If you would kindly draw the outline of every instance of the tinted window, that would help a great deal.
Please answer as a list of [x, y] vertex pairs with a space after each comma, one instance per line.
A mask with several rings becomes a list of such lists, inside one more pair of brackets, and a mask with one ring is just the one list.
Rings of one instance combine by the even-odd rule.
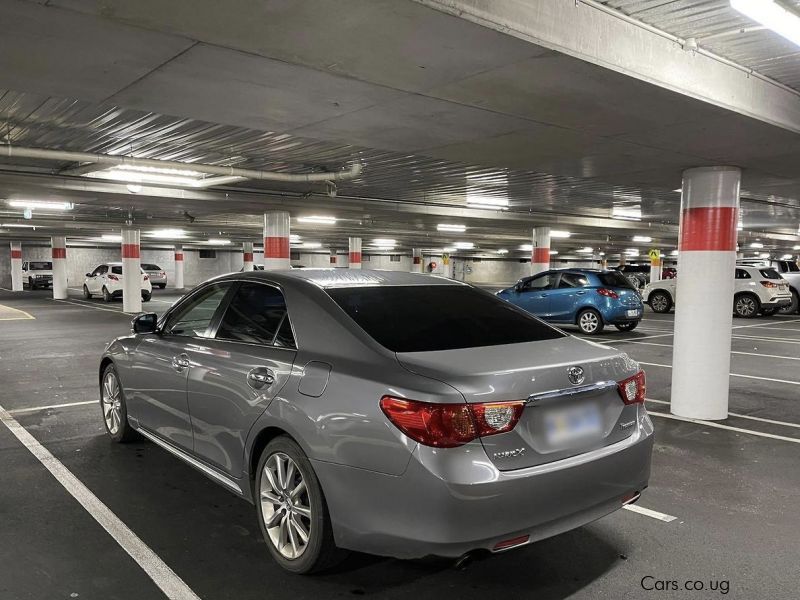
[[271, 345], [276, 341], [276, 334], [280, 332], [276, 345], [286, 347], [295, 347], [289, 324], [285, 301], [281, 292], [272, 286], [256, 283], [243, 283], [239, 287], [226, 311], [216, 335], [217, 338], [258, 344]]
[[111, 269], [111, 273], [119, 275], [122, 275], [122, 267], [120, 266], [112, 266]]
[[95, 276], [105, 274], [108, 270], [108, 266], [106, 265], [100, 265], [102, 266], [98, 266], [92, 273], [92, 276]]
[[178, 306], [175, 311], [169, 316], [164, 332], [176, 335], [195, 337], [206, 337], [208, 327], [213, 319], [214, 315], [230, 286], [229, 282], [209, 286], [191, 297], [184, 303]]
[[636, 289], [629, 279], [621, 273], [616, 271], [608, 272], [598, 273], [597, 276], [599, 281], [602, 286], [611, 288], [620, 287], [632, 289]]
[[52, 270], [52, 263], [44, 261], [31, 261], [28, 266], [29, 270]]
[[551, 289], [555, 287], [556, 275], [554, 274], [543, 274], [524, 281], [521, 287], [521, 291], [525, 292], [528, 291], [533, 291]]
[[153, 264], [142, 264], [141, 266], [143, 270], [148, 271], [159, 271], [163, 270], [157, 265]]
[[787, 261], [785, 267], [786, 265], [786, 271], [789, 272], [800, 272], [800, 266], [795, 262]]
[[336, 302], [363, 330], [384, 347], [395, 352], [418, 352], [501, 345], [560, 338], [563, 334], [517, 308], [489, 294], [468, 287], [445, 285], [439, 286], [396, 286], [329, 289], [328, 293]]
[[746, 270], [742, 269], [736, 269], [735, 275], [735, 279], [751, 279], [750, 275]]
[[567, 288], [584, 287], [589, 285], [588, 277], [577, 273], [562, 273], [558, 288]]
[[782, 279], [781, 275], [777, 271], [773, 269], [760, 269], [759, 271], [762, 277], [769, 279]]

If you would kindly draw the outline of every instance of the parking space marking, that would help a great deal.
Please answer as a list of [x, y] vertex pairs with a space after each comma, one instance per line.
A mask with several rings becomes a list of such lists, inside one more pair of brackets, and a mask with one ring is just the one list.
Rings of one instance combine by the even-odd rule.
[[46, 410], [93, 404], [98, 404], [99, 400], [91, 400], [89, 401], [81, 401], [66, 403], [42, 406], [8, 410], [8, 414], [21, 414], [33, 412], [37, 412]]
[[130, 315], [119, 310], [95, 306], [88, 304], [81, 303], [73, 300], [69, 300], [53, 299], [53, 301], [58, 302], [70, 304], [76, 306], [109, 312], [112, 312], [124, 316], [129, 317]]
[[[767, 381], [795, 385], [800, 385], [800, 381], [796, 381], [779, 379], [733, 373], [728, 374], [733, 377]], [[659, 367], [673, 369], [672, 365], [667, 365], [659, 363], [653, 363], [638, 361], [642, 365]]]
[[623, 506], [623, 509], [669, 523], [677, 519], [677, 517], [663, 513], [634, 504], [630, 504]]
[[24, 311], [16, 308], [0, 304], [0, 321], [23, 320], [35, 320], [35, 317]]
[[675, 420], [694, 423], [710, 427], [742, 433], [748, 434], [761, 437], [800, 444], [800, 438], [795, 438], [740, 428], [710, 421], [677, 416], [670, 413], [664, 413], [648, 411], [648, 415]]
[[[741, 351], [733, 351], [732, 349], [731, 354], [736, 355], [742, 355], [787, 360], [800, 361], [800, 357], [796, 357], [780, 355], [767, 354]], [[630, 341], [626, 343], [645, 345], [660, 347], [673, 348], [673, 345], [650, 342]]]
[[[772, 424], [800, 429], [800, 423], [794, 423], [781, 421], [760, 417], [729, 412], [728, 415], [733, 417], [745, 419]], [[671, 404], [670, 402], [666, 401], [647, 398], [646, 401], [667, 405]]]
[[783, 324], [800, 322], [800, 319], [791, 319], [787, 320], [775, 321], [770, 321], [766, 323], [760, 323], [745, 325], [734, 326], [733, 329], [750, 328], [765, 328], [771, 325]]
[[0, 420], [11, 432], [41, 463], [76, 501], [80, 504], [133, 559], [170, 600], [201, 600], [186, 583], [100, 500], [70, 471], [7, 412], [4, 408], [0, 405]]

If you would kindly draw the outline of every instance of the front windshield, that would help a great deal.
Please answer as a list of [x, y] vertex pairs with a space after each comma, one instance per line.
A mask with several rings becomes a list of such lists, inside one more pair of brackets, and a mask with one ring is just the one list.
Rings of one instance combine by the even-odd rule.
[[52, 270], [52, 263], [47, 261], [34, 261], [29, 263], [29, 270]]

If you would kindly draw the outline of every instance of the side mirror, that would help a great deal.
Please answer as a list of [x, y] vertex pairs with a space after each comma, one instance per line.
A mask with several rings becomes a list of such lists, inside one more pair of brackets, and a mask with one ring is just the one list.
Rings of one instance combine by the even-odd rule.
[[88, 277], [92, 277], [94, 275], [91, 273], [86, 273], [85, 275], [88, 279]]
[[131, 329], [134, 334], [142, 334], [153, 333], [157, 331], [157, 326], [158, 318], [156, 313], [143, 313], [133, 318], [131, 324]]
[[523, 282], [517, 282], [514, 286], [514, 290], [517, 292], [521, 292], [524, 286]]

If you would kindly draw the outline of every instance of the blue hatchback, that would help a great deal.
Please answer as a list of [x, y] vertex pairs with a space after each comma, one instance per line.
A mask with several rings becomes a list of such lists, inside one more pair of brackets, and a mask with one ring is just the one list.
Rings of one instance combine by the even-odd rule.
[[497, 292], [497, 296], [512, 303], [549, 322], [577, 325], [583, 333], [590, 335], [599, 334], [606, 324], [613, 324], [621, 331], [631, 331], [637, 326], [643, 315], [643, 304], [639, 293], [621, 272], [586, 269], [561, 269], [548, 271], [519, 280], [513, 287]]

